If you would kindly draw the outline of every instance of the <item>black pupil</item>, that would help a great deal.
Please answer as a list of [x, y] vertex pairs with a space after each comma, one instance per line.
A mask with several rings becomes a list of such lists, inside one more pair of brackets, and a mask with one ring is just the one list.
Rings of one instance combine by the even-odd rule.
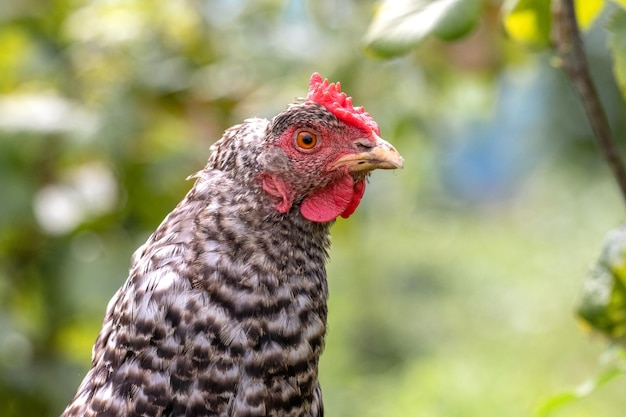
[[307, 134], [306, 133], [302, 135], [301, 140], [303, 144], [309, 146], [313, 144], [314, 140], [312, 136], [313, 135]]

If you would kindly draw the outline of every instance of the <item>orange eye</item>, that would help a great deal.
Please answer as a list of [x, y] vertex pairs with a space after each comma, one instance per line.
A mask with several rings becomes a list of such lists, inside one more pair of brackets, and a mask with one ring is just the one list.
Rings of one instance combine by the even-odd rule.
[[316, 146], [317, 142], [317, 134], [307, 131], [301, 131], [297, 133], [296, 139], [296, 143], [298, 147], [304, 150], [310, 150]]

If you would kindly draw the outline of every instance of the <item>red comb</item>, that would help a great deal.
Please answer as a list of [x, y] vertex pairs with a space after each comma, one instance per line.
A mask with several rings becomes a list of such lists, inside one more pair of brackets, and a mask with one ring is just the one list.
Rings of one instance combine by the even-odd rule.
[[328, 79], [323, 79], [319, 73], [313, 73], [310, 79], [310, 85], [307, 100], [317, 103], [325, 107], [336, 116], [343, 121], [350, 123], [367, 130], [371, 130], [379, 136], [380, 130], [378, 125], [368, 113], [364, 111], [363, 107], [353, 107], [352, 102], [352, 98], [341, 92], [340, 83], [329, 83]]

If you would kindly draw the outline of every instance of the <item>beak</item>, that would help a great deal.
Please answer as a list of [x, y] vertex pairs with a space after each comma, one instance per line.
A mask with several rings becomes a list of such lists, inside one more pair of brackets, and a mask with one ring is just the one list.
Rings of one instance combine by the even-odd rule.
[[403, 167], [403, 159], [395, 148], [389, 143], [374, 133], [373, 134], [376, 143], [372, 144], [371, 139], [358, 140], [354, 142], [363, 152], [349, 154], [341, 157], [331, 164], [331, 169], [336, 169], [345, 165], [351, 173], [365, 173], [377, 169], [397, 169]]

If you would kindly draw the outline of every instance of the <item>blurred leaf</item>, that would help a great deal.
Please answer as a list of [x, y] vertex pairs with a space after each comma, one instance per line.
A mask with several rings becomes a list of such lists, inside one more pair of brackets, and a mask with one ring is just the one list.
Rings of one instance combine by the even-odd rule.
[[535, 417], [543, 417], [547, 416], [555, 410], [573, 402], [578, 398], [573, 392], [563, 392], [555, 395], [549, 398], [539, 406], [535, 413]]
[[479, 17], [482, 0], [406, 0], [400, 1], [386, 0], [379, 7], [365, 37], [366, 49], [379, 57], [387, 58], [404, 54], [417, 45], [430, 34], [434, 34], [444, 40], [454, 40], [468, 33], [475, 25]]
[[605, 0], [575, 0], [575, 7], [577, 19], [580, 27], [584, 30], [588, 29], [592, 24], [602, 10], [605, 4]]
[[[503, 23], [507, 32], [512, 39], [523, 44], [535, 47], [548, 47], [550, 43], [551, 17], [550, 2], [545, 0], [510, 0], [504, 5]], [[583, 29], [589, 28], [603, 8], [605, 0], [575, 0], [576, 13], [579, 25]]]
[[626, 339], [626, 271], [625, 253], [626, 247], [626, 227], [612, 230], [606, 237], [600, 258], [595, 266], [590, 272], [584, 284], [582, 298], [578, 310], [579, 316], [595, 330], [606, 335], [612, 340], [623, 344]]
[[609, 31], [609, 45], [613, 58], [614, 63], [613, 70], [616, 78], [621, 90], [622, 95], [626, 97], [626, 11], [623, 9], [617, 9], [612, 15], [607, 27]]
[[550, 2], [545, 0], [513, 0], [506, 3], [503, 9], [503, 23], [506, 31], [511, 38], [516, 41], [526, 45], [538, 47], [545, 47], [549, 46], [550, 40], [551, 17], [550, 10]]
[[2, 77], [0, 77], [0, 92], [4, 93], [10, 90], [14, 85], [29, 58], [32, 53], [32, 46], [27, 34], [20, 28], [13, 26], [0, 27], [0, 73], [2, 73]]
[[475, 26], [479, 19], [482, 4], [481, 0], [466, 0], [458, 2], [457, 6], [444, 16], [434, 30], [434, 34], [442, 40], [450, 41], [458, 39], [469, 33]]
[[557, 394], [546, 399], [537, 409], [535, 413], [535, 417], [546, 417], [564, 406], [568, 405], [589, 395], [596, 391], [600, 387], [619, 376], [624, 375], [624, 369], [618, 368], [611, 368], [602, 373], [592, 380], [586, 382], [577, 387], [573, 390]]

